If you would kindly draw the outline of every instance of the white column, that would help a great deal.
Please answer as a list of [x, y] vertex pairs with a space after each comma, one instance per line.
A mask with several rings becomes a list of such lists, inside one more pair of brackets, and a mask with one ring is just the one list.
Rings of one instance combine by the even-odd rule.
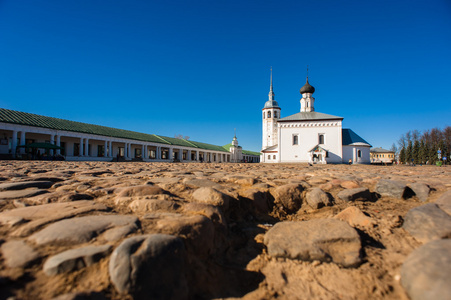
[[129, 159], [133, 158], [132, 157], [132, 152], [131, 143], [128, 144], [129, 149], [128, 153], [129, 155]]
[[79, 156], [84, 156], [84, 138], [80, 138], [79, 154]]
[[128, 143], [125, 143], [124, 148], [124, 158], [125, 160], [128, 156]]
[[141, 157], [142, 155], [142, 159], [145, 159], [145, 145], [142, 145], [142, 150], [141, 153], [142, 151]]
[[[51, 144], [55, 144], [55, 135], [50, 135], [50, 142]], [[54, 153], [53, 149], [50, 149], [49, 153], [52, 157]]]
[[104, 143], [104, 150], [103, 157], [107, 157], [107, 153], [108, 141], [105, 140]]
[[17, 136], [18, 132], [17, 131], [13, 131], [12, 138], [12, 143], [11, 147], [12, 145], [11, 153], [13, 158], [17, 157], [16, 156], [17, 142]]
[[85, 145], [85, 156], [90, 156], [89, 149], [89, 140], [90, 139], [86, 138]]
[[[59, 148], [61, 145], [61, 137], [60, 135], [56, 135], [56, 144]], [[56, 152], [57, 155], [60, 155], [61, 154], [61, 150], [59, 149], [57, 149]]]
[[173, 158], [173, 149], [171, 148], [169, 148], [169, 158], [168, 158], [171, 162]]
[[196, 151], [196, 161], [200, 161], [199, 160], [200, 151]]
[[[25, 140], [25, 131], [21, 131], [20, 144], [21, 145], [25, 145], [26, 141]], [[21, 155], [22, 154], [25, 154], [25, 147], [22, 147], [20, 150]]]

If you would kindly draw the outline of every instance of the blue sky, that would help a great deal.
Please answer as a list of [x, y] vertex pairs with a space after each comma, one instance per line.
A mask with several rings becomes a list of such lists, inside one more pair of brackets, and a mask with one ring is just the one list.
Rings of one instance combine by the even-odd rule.
[[305, 84], [306, 68], [309, 64], [309, 81], [316, 89], [315, 111], [344, 117], [343, 127], [352, 129], [374, 146], [387, 148], [408, 130], [424, 130], [451, 125], [451, 0], [307, 1], [186, 0], [160, 1], [129, 0], [123, 1], [79, 0], [75, 1], [25, 0], [0, 0], [0, 107], [77, 121], [173, 137], [181, 133], [192, 140], [221, 145], [231, 142], [236, 127], [238, 140], [244, 149], [259, 151], [261, 147], [261, 109], [268, 98], [270, 71], [272, 65], [275, 97], [282, 109], [282, 117], [300, 112], [299, 89]]

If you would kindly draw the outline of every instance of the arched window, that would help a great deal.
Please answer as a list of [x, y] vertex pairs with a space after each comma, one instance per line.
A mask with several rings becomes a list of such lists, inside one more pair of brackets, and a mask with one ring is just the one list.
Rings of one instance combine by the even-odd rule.
[[357, 155], [360, 159], [361, 157], [361, 150], [358, 150], [357, 153]]
[[265, 119], [266, 115], [264, 111], [263, 114], [263, 119]]
[[320, 144], [324, 144], [325, 139], [324, 138], [324, 134], [319, 134], [319, 142], [318, 143]]
[[273, 155], [273, 159], [276, 159], [276, 155]]
[[277, 111], [274, 111], [274, 118], [275, 118], [279, 117], [277, 115]]
[[269, 156], [268, 154], [268, 160], [272, 159], [271, 158], [270, 154]]
[[271, 112], [269, 110], [267, 116], [269, 118], [271, 118]]
[[293, 139], [292, 144], [294, 145], [298, 145], [298, 135], [293, 135]]

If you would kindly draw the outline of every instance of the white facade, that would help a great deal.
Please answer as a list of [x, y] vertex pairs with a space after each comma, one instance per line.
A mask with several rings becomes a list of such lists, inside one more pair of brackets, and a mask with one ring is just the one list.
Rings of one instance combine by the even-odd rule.
[[[324, 149], [328, 152], [327, 157], [318, 157], [318, 161], [326, 161], [330, 163], [341, 163], [342, 151], [341, 138], [342, 124], [342, 120], [336, 120], [334, 121], [316, 121], [294, 122], [281, 122], [280, 127], [280, 145], [279, 149], [280, 157], [280, 162], [310, 162], [315, 160], [310, 150], [317, 145]], [[320, 136], [322, 135], [322, 141], [320, 141]]]
[[[315, 99], [313, 95], [315, 88], [308, 83], [308, 76], [306, 83], [300, 90], [302, 97], [300, 101], [300, 112], [290, 116], [281, 118], [280, 108], [274, 98], [272, 79], [272, 72], [271, 79], [269, 99], [265, 104], [262, 117], [263, 131], [261, 162], [270, 163], [342, 163], [350, 160], [354, 163], [370, 163], [369, 144], [351, 130], [342, 128], [342, 122], [343, 118], [331, 115], [315, 112]], [[275, 112], [278, 118], [268, 118], [268, 111], [272, 117]]]

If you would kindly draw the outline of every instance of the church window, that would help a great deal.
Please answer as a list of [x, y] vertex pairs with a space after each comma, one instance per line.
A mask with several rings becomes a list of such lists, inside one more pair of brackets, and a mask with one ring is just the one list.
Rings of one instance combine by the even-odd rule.
[[357, 155], [360, 159], [361, 157], [361, 150], [358, 150], [357, 153]]
[[325, 138], [324, 134], [319, 134], [319, 142], [317, 143], [322, 144], [326, 143], [325, 142]]
[[277, 115], [277, 111], [274, 111], [274, 118], [275, 118], [279, 117]]
[[267, 116], [269, 118], [271, 118], [271, 112], [269, 110]]
[[268, 154], [268, 160], [272, 159], [271, 158], [270, 154], [269, 156]]
[[293, 135], [293, 143], [292, 141], [293, 145], [298, 145], [299, 140], [298, 142], [299, 136], [297, 135]]
[[273, 155], [273, 159], [276, 159], [276, 155]]
[[265, 119], [266, 115], [264, 111], [263, 114], [263, 119]]

